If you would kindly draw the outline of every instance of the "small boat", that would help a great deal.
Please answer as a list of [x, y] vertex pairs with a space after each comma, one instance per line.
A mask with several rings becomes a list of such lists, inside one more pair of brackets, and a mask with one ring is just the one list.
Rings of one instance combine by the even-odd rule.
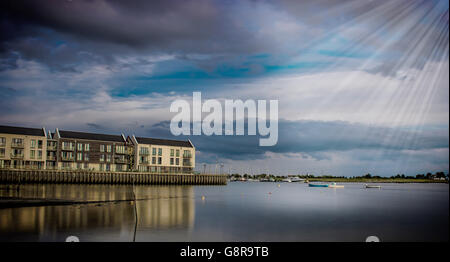
[[365, 184], [365, 188], [376, 188], [381, 189], [381, 186], [377, 185], [371, 185]]
[[304, 179], [297, 177], [293, 177], [289, 179], [291, 179], [291, 182], [304, 182], [305, 179]]
[[327, 184], [310, 184], [309, 182], [309, 187], [329, 187], [329, 185]]
[[344, 185], [338, 185], [335, 183], [330, 184], [328, 187], [333, 188], [344, 188]]
[[281, 181], [290, 183], [293, 181], [289, 178], [286, 178]]

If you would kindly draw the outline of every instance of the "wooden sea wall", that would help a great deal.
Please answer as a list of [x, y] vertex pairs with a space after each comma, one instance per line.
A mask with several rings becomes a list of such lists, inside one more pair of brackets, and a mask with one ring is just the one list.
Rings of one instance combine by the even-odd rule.
[[132, 172], [109, 172], [83, 171], [49, 170], [6, 170], [0, 170], [0, 183], [58, 183], [81, 184], [132, 184], [171, 185], [227, 185], [227, 176], [214, 174], [174, 174], [154, 173]]

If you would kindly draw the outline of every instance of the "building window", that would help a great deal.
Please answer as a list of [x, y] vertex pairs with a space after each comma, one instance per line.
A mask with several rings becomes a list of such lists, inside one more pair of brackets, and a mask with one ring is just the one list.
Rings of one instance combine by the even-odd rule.
[[83, 159], [83, 154], [81, 153], [77, 153], [77, 159], [78, 161], [82, 161]]
[[42, 149], [43, 145], [43, 141], [42, 140], [38, 140], [38, 148], [41, 149]]
[[63, 151], [64, 150], [73, 150], [73, 143], [71, 142], [62, 142]]
[[84, 159], [85, 161], [89, 161], [89, 156], [86, 152], [84, 155]]
[[106, 164], [106, 171], [110, 171], [110, 164]]
[[100, 156], [100, 161], [103, 162], [105, 161], [105, 156], [106, 155], [102, 154]]
[[6, 146], [6, 138], [4, 137], [0, 137], [0, 146]]
[[85, 144], [85, 151], [90, 151], [90, 144]]
[[171, 149], [170, 152], [170, 156], [173, 157], [174, 155], [174, 149]]
[[36, 140], [32, 139], [31, 142], [30, 148], [31, 146], [31, 148], [35, 148], [36, 146]]
[[100, 164], [99, 169], [101, 171], [105, 170], [104, 169], [104, 164]]
[[156, 164], [156, 157], [152, 157], [152, 164]]
[[162, 148], [158, 148], [158, 155], [161, 156], [162, 156]]
[[156, 155], [156, 148], [152, 148], [152, 155]]
[[122, 146], [116, 145], [115, 151], [117, 152], [115, 153], [124, 154], [126, 153], [125, 146]]
[[61, 152], [61, 156], [63, 160], [73, 160], [73, 156], [72, 152]]
[[158, 157], [158, 164], [161, 165], [162, 163], [162, 158], [160, 157]]
[[179, 165], [179, 158], [176, 158], [176, 165]]
[[23, 144], [23, 139], [19, 138], [14, 138], [13, 137], [12, 142], [13, 145], [17, 145], [22, 146]]
[[107, 162], [111, 162], [111, 155], [107, 155], [106, 158], [106, 160]]
[[176, 157], [179, 157], [180, 153], [180, 150], [177, 149], [176, 152]]
[[100, 145], [100, 152], [104, 152], [105, 150], [105, 146], [104, 145]]
[[89, 167], [88, 163], [84, 163], [84, 169], [88, 169]]
[[83, 144], [79, 143], [77, 145], [77, 149], [78, 151], [82, 151], [83, 149]]
[[170, 165], [174, 165], [174, 158], [170, 158]]
[[42, 150], [38, 150], [37, 152], [38, 152], [37, 158], [40, 159], [42, 159]]
[[35, 158], [35, 150], [30, 150], [30, 158], [33, 159]]
[[5, 148], [0, 148], [0, 157], [4, 157], [5, 155]]
[[106, 148], [107, 152], [110, 153], [111, 151], [111, 145], [107, 145]]
[[141, 147], [140, 150], [140, 154], [144, 155], [148, 155], [149, 154], [149, 150], [148, 147]]
[[183, 158], [184, 157], [191, 157], [191, 154], [189, 150], [184, 150]]

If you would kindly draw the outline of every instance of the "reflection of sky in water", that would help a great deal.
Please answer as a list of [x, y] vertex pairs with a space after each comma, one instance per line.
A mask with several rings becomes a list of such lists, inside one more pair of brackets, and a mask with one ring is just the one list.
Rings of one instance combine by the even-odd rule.
[[[135, 187], [137, 198], [148, 199], [137, 202], [139, 220], [136, 241], [363, 241], [368, 235], [376, 235], [383, 241], [431, 241], [448, 240], [448, 205], [449, 193], [447, 184], [383, 184], [382, 189], [364, 189], [362, 184], [345, 184], [345, 189], [311, 188], [304, 184], [294, 183], [281, 183], [279, 188], [276, 183], [245, 183], [233, 182], [226, 186], [146, 186]], [[82, 241], [129, 241], [133, 240], [134, 222], [134, 207], [129, 201], [116, 203], [63, 206], [34, 207], [7, 209], [0, 209], [0, 240], [62, 241], [69, 235], [79, 236]], [[132, 197], [131, 187], [99, 185], [84, 186], [72, 185], [25, 185], [20, 193], [0, 191], [2, 196], [40, 197], [69, 199], [108, 200], [128, 199]]]

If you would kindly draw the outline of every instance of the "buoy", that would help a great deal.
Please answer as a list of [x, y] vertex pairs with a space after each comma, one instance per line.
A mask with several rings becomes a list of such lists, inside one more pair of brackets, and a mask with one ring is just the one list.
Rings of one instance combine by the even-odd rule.
[[205, 200], [205, 196], [202, 195], [201, 198], [203, 200]]

